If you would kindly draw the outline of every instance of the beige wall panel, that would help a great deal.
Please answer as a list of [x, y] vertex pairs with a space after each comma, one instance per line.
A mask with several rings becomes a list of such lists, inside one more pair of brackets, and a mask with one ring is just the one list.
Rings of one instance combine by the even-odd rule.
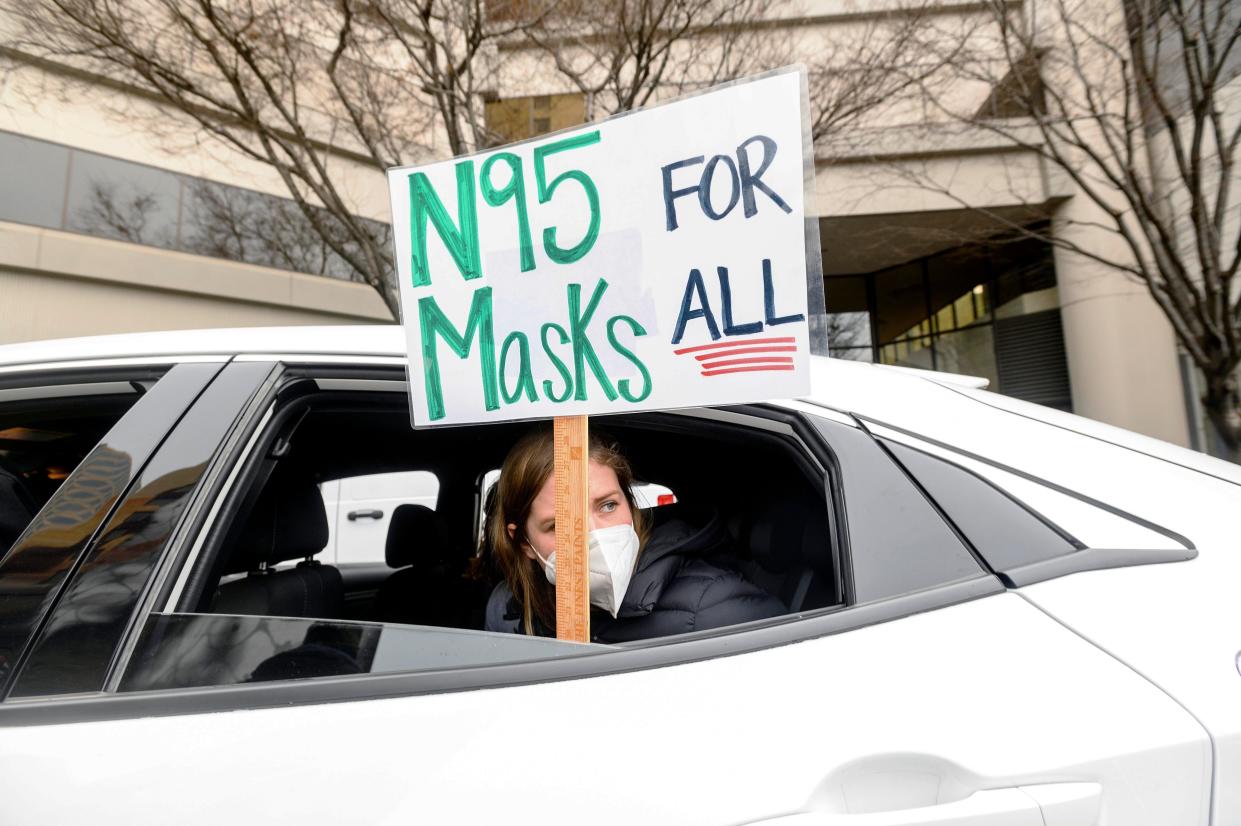
[[1055, 196], [1040, 160], [1031, 153], [1013, 152], [994, 152], [986, 154], [963, 154], [901, 160], [882, 160], [817, 165], [816, 179], [818, 216], [856, 215], [954, 210], [968, 206], [974, 208], [1000, 207], [1042, 203]]
[[236, 305], [267, 304], [303, 309], [329, 316], [354, 316], [382, 323], [392, 318], [376, 291], [363, 284], [165, 250], [108, 239], [0, 222], [0, 269], [51, 277], [120, 284], [162, 292], [183, 293], [219, 298]]
[[0, 344], [32, 340], [144, 331], [230, 327], [364, 323], [376, 323], [368, 319], [319, 311], [235, 301], [218, 297], [157, 290], [123, 284], [0, 270]]
[[[1076, 413], [1184, 446], [1190, 443], [1176, 346], [1171, 326], [1143, 284], [1137, 283], [1112, 269], [1072, 253], [1056, 249], [1055, 262], [1074, 408]], [[1122, 261], [1125, 253], [1114, 240], [1096, 231], [1086, 239], [1093, 250]], [[1066, 204], [1066, 210], [1082, 211], [1083, 204]]]

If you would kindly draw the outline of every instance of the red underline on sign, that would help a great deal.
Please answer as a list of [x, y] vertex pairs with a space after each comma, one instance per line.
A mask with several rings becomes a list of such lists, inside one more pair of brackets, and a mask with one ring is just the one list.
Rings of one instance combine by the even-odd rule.
[[734, 367], [712, 370], [704, 370], [702, 376], [710, 376], [742, 372], [769, 371], [790, 371], [794, 369], [794, 365], [772, 365], [741, 367]]
[[792, 364], [794, 360], [790, 357], [756, 357], [752, 358], [728, 359], [720, 361], [714, 361], [702, 362], [701, 367], [705, 370], [711, 370], [722, 367], [745, 365], [770, 364]]
[[750, 345], [791, 343], [795, 342], [795, 337], [770, 337], [747, 340], [734, 340], [694, 346], [677, 349], [672, 352], [678, 355], [706, 350]]
[[705, 353], [694, 356], [696, 360], [701, 361], [738, 355], [745, 355], [757, 353], [788, 352], [796, 352], [796, 345], [784, 346], [780, 346], [738, 347], [711, 353]]

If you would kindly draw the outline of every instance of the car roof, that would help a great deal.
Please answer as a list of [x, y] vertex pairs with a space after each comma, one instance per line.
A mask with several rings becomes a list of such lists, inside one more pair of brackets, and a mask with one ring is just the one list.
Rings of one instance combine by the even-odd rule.
[[[936, 400], [962, 414], [961, 406], [940, 395], [946, 388], [970, 395], [984, 409], [1023, 416], [1111, 443], [1241, 484], [1241, 467], [1129, 431], [985, 391], [986, 380], [975, 377], [812, 356], [812, 392], [808, 400], [843, 411], [862, 414], [919, 431], [919, 419]], [[231, 328], [135, 333], [49, 340], [0, 346], [0, 372], [85, 361], [144, 360], [268, 354], [283, 355], [294, 354], [406, 358], [405, 330], [398, 324], [380, 325], [310, 326]]]
[[[407, 354], [405, 333], [401, 325], [309, 326], [229, 328], [134, 333], [48, 340], [0, 346], [0, 368], [88, 360], [269, 354], [314, 354], [382, 356], [404, 358]], [[988, 382], [985, 378], [880, 364], [883, 370], [903, 373], [937, 382], [972, 388], [985, 388]]]
[[39, 341], [0, 346], [0, 367], [86, 360], [276, 353], [280, 354], [301, 353], [405, 357], [406, 346], [403, 328], [398, 325], [348, 325], [230, 328], [132, 333]]

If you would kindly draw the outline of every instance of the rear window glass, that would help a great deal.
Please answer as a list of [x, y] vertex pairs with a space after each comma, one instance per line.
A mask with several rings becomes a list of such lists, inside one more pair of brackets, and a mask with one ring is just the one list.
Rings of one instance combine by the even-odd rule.
[[98, 383], [0, 388], [0, 558], [10, 548], [32, 519], [91, 450], [141, 395], [143, 384], [126, 381], [107, 381]]
[[924, 452], [887, 440], [881, 440], [942, 509], [993, 570], [1004, 571], [1072, 553], [1077, 548], [1068, 538], [991, 484], [968, 471]]

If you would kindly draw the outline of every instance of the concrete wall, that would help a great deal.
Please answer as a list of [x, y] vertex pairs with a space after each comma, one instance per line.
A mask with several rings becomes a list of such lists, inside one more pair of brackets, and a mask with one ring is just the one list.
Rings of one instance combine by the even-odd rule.
[[0, 343], [111, 333], [218, 327], [391, 322], [391, 315], [375, 291], [369, 286], [50, 230], [0, 222]]

